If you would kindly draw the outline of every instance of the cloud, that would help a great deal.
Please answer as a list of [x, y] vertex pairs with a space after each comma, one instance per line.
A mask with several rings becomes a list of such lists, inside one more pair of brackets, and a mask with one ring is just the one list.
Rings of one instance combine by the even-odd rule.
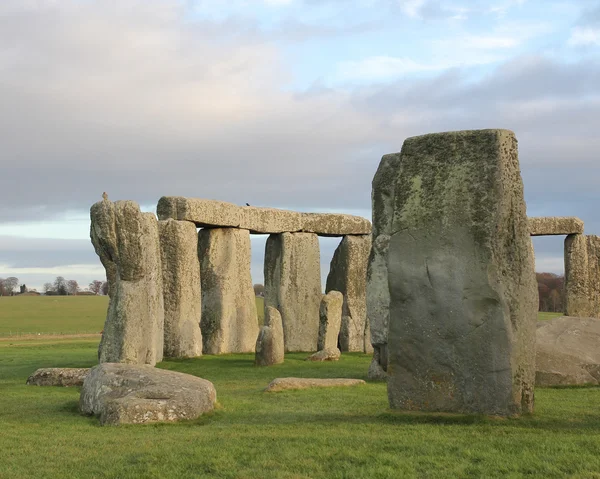
[[567, 42], [569, 46], [600, 46], [600, 28], [584, 27], [579, 26], [574, 28]]

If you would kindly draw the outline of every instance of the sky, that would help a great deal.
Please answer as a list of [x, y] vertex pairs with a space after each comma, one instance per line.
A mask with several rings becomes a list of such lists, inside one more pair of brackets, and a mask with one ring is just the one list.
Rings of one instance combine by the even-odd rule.
[[[584, 220], [587, 234], [600, 234], [600, 1], [508, 0], [254, 0], [4, 0], [0, 1], [0, 245], [0, 277], [15, 276], [34, 289], [60, 275], [85, 285], [106, 276], [89, 240], [89, 208], [106, 190], [111, 200], [130, 199], [151, 212], [162, 195], [190, 196], [304, 211], [344, 212], [370, 217], [371, 181], [383, 154], [399, 151], [406, 137], [440, 131], [504, 127], [516, 133], [529, 216], [577, 216]], [[537, 271], [563, 272], [562, 237], [534, 239]], [[265, 237], [253, 238], [252, 276], [261, 283]], [[321, 240], [323, 277], [339, 240]]]

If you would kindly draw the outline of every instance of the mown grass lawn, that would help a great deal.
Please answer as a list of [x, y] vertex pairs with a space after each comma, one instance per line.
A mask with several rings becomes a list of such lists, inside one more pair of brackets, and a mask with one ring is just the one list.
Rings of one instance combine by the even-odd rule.
[[47, 388], [25, 386], [26, 376], [39, 367], [93, 366], [96, 361], [97, 340], [66, 340], [0, 341], [0, 478], [78, 478], [156, 478], [160, 477], [277, 478], [517, 477], [600, 477], [600, 388], [537, 389], [535, 415], [518, 419], [498, 419], [485, 417], [398, 413], [388, 410], [385, 383], [371, 383], [353, 388], [270, 393], [261, 392], [272, 378], [285, 376], [365, 378], [370, 358], [361, 354], [345, 354], [338, 363], [316, 364], [304, 361], [305, 354], [287, 355], [285, 364], [267, 368], [255, 368], [252, 355], [235, 355], [163, 362], [160, 367], [198, 375], [215, 383], [220, 406], [214, 413], [188, 423], [100, 428], [96, 419], [78, 415], [78, 388]]

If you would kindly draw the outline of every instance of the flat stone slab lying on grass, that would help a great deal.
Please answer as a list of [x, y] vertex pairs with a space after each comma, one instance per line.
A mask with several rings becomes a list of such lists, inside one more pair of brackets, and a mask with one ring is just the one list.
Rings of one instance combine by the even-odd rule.
[[104, 363], [91, 369], [84, 383], [80, 398], [79, 407], [82, 414], [99, 416], [101, 425], [136, 424], [158, 422], [170, 422], [194, 419], [206, 412], [212, 411], [216, 402], [216, 390], [211, 382], [188, 374], [158, 369], [148, 365], [136, 365], [117, 363]]
[[319, 351], [315, 353], [307, 358], [308, 361], [338, 361], [341, 356], [341, 351], [336, 347], [334, 348], [327, 348]]
[[545, 321], [539, 321], [536, 333], [536, 386], [600, 384], [600, 319], [571, 317], [564, 316]]
[[340, 378], [328, 379], [304, 378], [291, 378], [276, 378], [269, 384], [265, 390], [265, 392], [276, 392], [286, 390], [294, 390], [314, 388], [340, 387], [349, 386], [353, 386], [361, 384], [365, 384], [365, 380]]
[[529, 231], [531, 236], [558, 235], [583, 234], [584, 230], [584, 222], [580, 219], [576, 217], [528, 217]]
[[42, 386], [60, 386], [64, 387], [77, 386], [82, 386], [90, 370], [89, 368], [42, 368], [37, 370], [28, 378], [26, 383], [27, 385]]

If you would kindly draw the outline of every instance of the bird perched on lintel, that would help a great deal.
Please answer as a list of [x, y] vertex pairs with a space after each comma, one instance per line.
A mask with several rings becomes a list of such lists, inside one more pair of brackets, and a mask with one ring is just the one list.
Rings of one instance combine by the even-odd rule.
[[106, 200], [104, 201], [108, 200], [108, 196], [106, 192], [103, 192], [102, 196], [103, 200]]

